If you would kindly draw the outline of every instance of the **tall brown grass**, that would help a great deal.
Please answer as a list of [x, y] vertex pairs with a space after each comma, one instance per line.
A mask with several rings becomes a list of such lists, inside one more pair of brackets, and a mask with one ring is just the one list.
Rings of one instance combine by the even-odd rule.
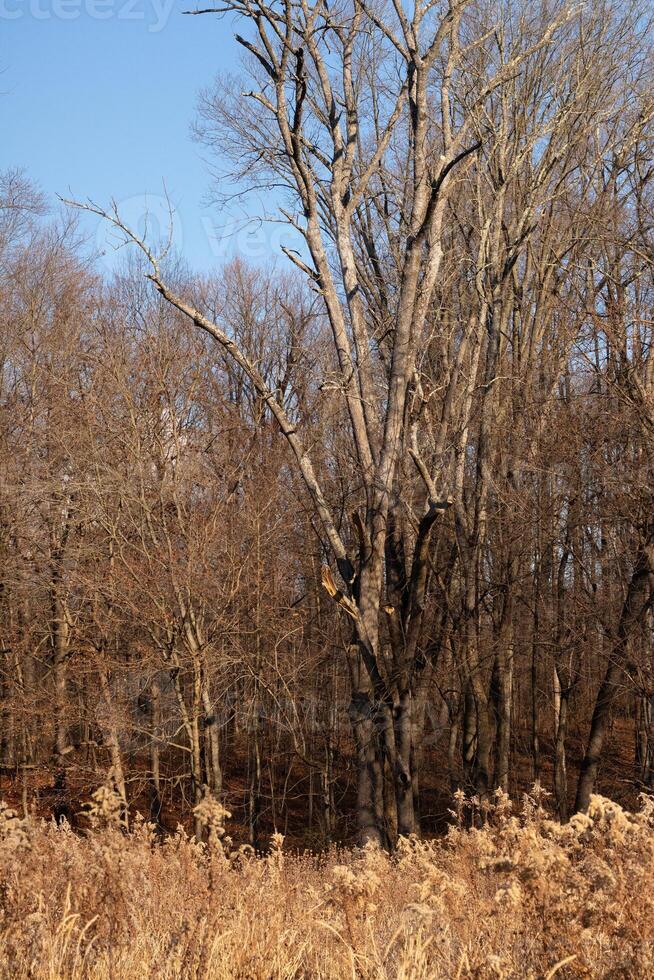
[[[576, 816], [563, 828], [547, 817], [537, 792], [525, 799], [518, 813], [503, 795], [484, 810], [459, 795], [448, 836], [434, 841], [404, 840], [392, 856], [372, 848], [344, 851], [335, 848], [322, 855], [285, 853], [281, 836], [274, 837], [269, 854], [262, 857], [232, 847], [223, 827], [226, 811], [208, 799], [200, 806], [206, 841], [200, 844], [182, 832], [161, 841], [148, 823], [137, 821], [128, 835], [117, 824], [120, 814], [107, 793], [95, 794], [89, 831], [82, 835], [33, 818], [22, 819], [0, 804], [0, 975], [4, 977], [143, 978], [363, 978], [508, 977], [654, 977], [654, 803], [645, 799], [641, 812], [633, 816], [605, 798], [594, 796], [588, 816]], [[484, 824], [481, 829], [464, 829], [471, 823]]]

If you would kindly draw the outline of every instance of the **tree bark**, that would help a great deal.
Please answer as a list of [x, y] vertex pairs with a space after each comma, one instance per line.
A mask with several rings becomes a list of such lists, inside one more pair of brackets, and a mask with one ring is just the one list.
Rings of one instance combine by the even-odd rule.
[[568, 718], [569, 689], [562, 684], [557, 668], [553, 671], [554, 689], [555, 750], [554, 769], [554, 782], [555, 796], [560, 823], [565, 823], [568, 818], [568, 796], [566, 750], [566, 745]]
[[581, 768], [575, 804], [576, 812], [586, 812], [594, 789], [611, 712], [622, 693], [623, 688], [620, 682], [629, 666], [629, 643], [634, 630], [650, 606], [654, 597], [654, 533], [650, 533], [648, 540], [639, 548], [623, 606], [618, 627], [616, 640], [610, 653], [608, 665], [597, 696], [587, 745]]

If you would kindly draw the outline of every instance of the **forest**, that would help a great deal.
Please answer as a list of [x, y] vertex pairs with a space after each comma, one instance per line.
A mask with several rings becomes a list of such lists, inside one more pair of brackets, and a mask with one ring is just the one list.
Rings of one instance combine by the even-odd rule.
[[[0, 176], [0, 800], [0, 835], [15, 857], [32, 837], [46, 854], [59, 833], [80, 876], [85, 835], [101, 819], [110, 821], [104, 848], [143, 848], [146, 833], [174, 848], [181, 878], [212, 842], [222, 855], [225, 812], [235, 854], [266, 853], [260, 874], [281, 874], [281, 844], [326, 855], [345, 845], [385, 869], [351, 870], [347, 861], [332, 871], [353, 950], [370, 898], [403, 854], [416, 877], [439, 845], [457, 813], [463, 866], [478, 859], [464, 826], [524, 849], [542, 832], [549, 848], [574, 849], [589, 827], [636, 827], [641, 855], [651, 849], [651, 807], [634, 816], [654, 781], [654, 78], [650, 3], [501, 0], [221, 0], [196, 14], [198, 28], [233, 32], [244, 56], [242, 76], [221, 75], [199, 95], [192, 132], [210, 161], [215, 206], [234, 198], [255, 201], [262, 227], [290, 226], [298, 243], [258, 264], [236, 255], [209, 274], [193, 272], [165, 232], [130, 226], [115, 200], [47, 199], [29, 174], [7, 164]], [[497, 960], [476, 973], [463, 952], [439, 968], [413, 945], [403, 968], [351, 961], [353, 976], [550, 976]], [[225, 976], [346, 976], [350, 968], [303, 960], [294, 968], [246, 966]], [[121, 256], [108, 273], [82, 231], [89, 219], [107, 224]], [[223, 976], [204, 961], [170, 976]], [[565, 860], [542, 851], [543, 882]], [[525, 808], [520, 831], [507, 815], [512, 799]], [[646, 976], [652, 966], [640, 961], [616, 976]], [[75, 972], [65, 956], [48, 976]], [[438, 872], [451, 889], [459, 871]], [[55, 820], [49, 831], [29, 821]]]

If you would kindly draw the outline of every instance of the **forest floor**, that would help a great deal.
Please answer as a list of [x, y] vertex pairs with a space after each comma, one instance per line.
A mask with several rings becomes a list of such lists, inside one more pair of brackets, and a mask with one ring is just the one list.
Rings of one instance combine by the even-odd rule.
[[[308, 811], [308, 799], [311, 791], [310, 772], [302, 759], [290, 753], [279, 753], [273, 745], [264, 747], [262, 775], [259, 789], [256, 846], [266, 849], [273, 833], [281, 831], [292, 849], [323, 850], [330, 841], [350, 847], [356, 840], [354, 817], [356, 790], [350, 756], [337, 757], [335, 769], [342, 774], [332, 786], [336, 815], [329, 840], [321, 819], [319, 792], [315, 792], [313, 809]], [[111, 762], [102, 752], [91, 758], [80, 748], [67, 756], [65, 788], [56, 790], [57, 769], [52, 767], [0, 768], [0, 797], [16, 812], [49, 819], [62, 810], [75, 829], [85, 830], [84, 808]], [[639, 787], [634, 762], [633, 720], [617, 716], [613, 719], [597, 782], [597, 791], [629, 810], [637, 809]], [[445, 739], [425, 750], [420, 780], [422, 834], [427, 837], [444, 835], [451, 821], [452, 792], [459, 784], [460, 773], [449, 776]], [[252, 790], [246, 742], [233, 740], [223, 746], [230, 763], [224, 775], [224, 797], [231, 812], [230, 834], [238, 844], [252, 843], [250, 795]], [[188, 796], [188, 779], [184, 777], [186, 758], [182, 758], [178, 768], [162, 765], [162, 806], [158, 816], [161, 831], [174, 834], [180, 824], [191, 834], [193, 827], [192, 803]], [[530, 733], [515, 726], [509, 795], [518, 800], [535, 782]], [[152, 814], [148, 753], [142, 758], [128, 759], [130, 816]], [[584, 745], [585, 731], [572, 729], [568, 736], [567, 757], [569, 806], [573, 801]], [[553, 786], [554, 741], [549, 733], [541, 730], [538, 780], [547, 789]]]
[[120, 829], [115, 797], [101, 791], [95, 794], [90, 828], [82, 834], [32, 816], [24, 819], [0, 805], [0, 976], [16, 978], [241, 978], [247, 980], [346, 978], [503, 978], [654, 977], [654, 802], [648, 800], [635, 815], [600, 796], [593, 797], [588, 816], [578, 814], [564, 827], [548, 817], [539, 798], [525, 796], [519, 809], [501, 794], [482, 816], [458, 793], [448, 834], [429, 841], [404, 840], [392, 856], [376, 848], [346, 849], [333, 847], [319, 855], [290, 849], [280, 834], [274, 836], [268, 853], [260, 857], [228, 840], [230, 817], [217, 803], [205, 803], [198, 813], [207, 842], [199, 844], [182, 830], [165, 838], [140, 819], [128, 834]]

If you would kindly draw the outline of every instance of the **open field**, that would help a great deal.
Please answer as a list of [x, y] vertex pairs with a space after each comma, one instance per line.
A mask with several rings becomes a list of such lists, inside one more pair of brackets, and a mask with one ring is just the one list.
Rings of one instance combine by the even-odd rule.
[[[501, 794], [483, 816], [462, 799], [454, 802], [458, 813], [446, 838], [430, 841], [404, 840], [392, 857], [374, 847], [349, 851], [334, 849], [322, 855], [286, 853], [281, 836], [273, 838], [268, 854], [258, 857], [232, 846], [222, 824], [227, 812], [214, 802], [200, 804], [206, 842], [199, 844], [182, 832], [162, 840], [142, 821], [127, 835], [116, 826], [119, 811], [110, 793], [95, 794], [93, 829], [81, 836], [36, 819], [22, 820], [5, 807], [0, 812], [0, 975], [15, 977], [175, 978], [180, 977], [297, 978], [568, 977], [648, 977], [654, 973], [654, 806], [648, 801], [636, 816], [600, 796], [593, 797], [588, 815], [576, 815], [564, 828], [550, 819], [534, 797], [524, 797], [519, 814]], [[484, 829], [465, 829], [464, 825], [484, 819]]]

